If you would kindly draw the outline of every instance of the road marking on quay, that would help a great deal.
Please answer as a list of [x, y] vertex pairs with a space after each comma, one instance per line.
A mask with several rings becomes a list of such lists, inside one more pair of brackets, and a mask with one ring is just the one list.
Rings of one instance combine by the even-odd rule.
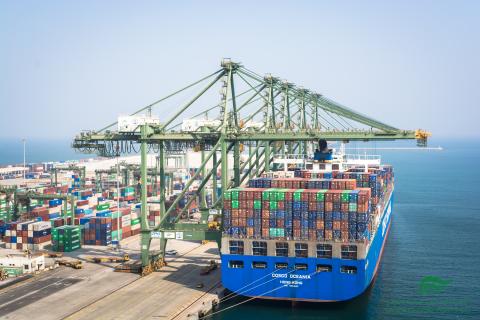
[[[124, 288], [132, 284], [141, 279], [143, 278], [141, 276], [136, 279], [132, 281], [125, 284], [109, 293], [86, 305], [82, 307], [77, 310], [70, 313], [61, 318], [62, 320], [67, 319], [82, 311], [87, 308], [104, 299], [110, 296]], [[178, 260], [180, 259], [194, 250], [199, 248], [203, 246], [204, 245], [200, 244], [199, 245], [191, 249], [172, 259], [170, 262], [185, 262], [185, 260], [181, 261]], [[172, 272], [176, 272], [174, 271], [169, 271]]]

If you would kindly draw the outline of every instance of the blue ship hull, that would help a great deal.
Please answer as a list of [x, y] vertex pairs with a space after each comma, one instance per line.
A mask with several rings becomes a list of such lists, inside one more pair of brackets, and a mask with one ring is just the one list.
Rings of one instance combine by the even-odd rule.
[[[345, 301], [359, 296], [369, 287], [377, 272], [391, 224], [391, 215], [393, 208], [393, 192], [385, 206], [376, 233], [372, 238], [372, 242], [365, 259], [351, 260], [336, 258], [329, 259], [262, 256], [260, 260], [267, 262], [267, 269], [252, 269], [252, 262], [259, 261], [259, 256], [222, 254], [222, 280], [223, 286], [231, 291], [240, 295], [268, 299], [323, 302]], [[332, 272], [315, 272], [318, 264], [332, 265]], [[341, 266], [353, 266], [357, 268], [357, 274], [341, 273]], [[229, 268], [229, 261], [244, 261], [244, 268]], [[288, 269], [275, 270], [275, 263], [286, 262], [290, 265]], [[309, 265], [307, 270], [293, 270], [292, 265], [302, 263]]]

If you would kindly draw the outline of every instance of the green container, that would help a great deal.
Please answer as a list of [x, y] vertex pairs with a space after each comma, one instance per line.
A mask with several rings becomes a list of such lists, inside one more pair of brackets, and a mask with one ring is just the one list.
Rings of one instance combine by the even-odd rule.
[[70, 226], [66, 225], [68, 226], [63, 226], [52, 229], [52, 249], [55, 251], [66, 252], [70, 252], [80, 248], [81, 246], [81, 230], [80, 226]]
[[254, 200], [254, 209], [262, 209], [262, 204], [261, 200]]
[[269, 232], [270, 237], [284, 237], [284, 229], [282, 228], [271, 228], [270, 227]]
[[301, 201], [301, 194], [303, 193], [304, 189], [299, 189], [295, 191], [293, 195], [293, 200], [296, 201]]
[[224, 196], [224, 200], [231, 200], [232, 198], [232, 194], [230, 190], [226, 191], [225, 191], [223, 195]]
[[111, 212], [111, 214], [110, 214], [112, 218], [120, 218], [122, 217], [122, 213], [119, 211], [113, 211], [115, 212]]
[[270, 210], [276, 210], [278, 208], [278, 204], [277, 201], [272, 201], [271, 199], [270, 204]]
[[277, 193], [276, 189], [271, 189], [269, 192], [269, 200], [272, 201], [276, 201], [277, 199], [277, 195], [278, 191]]
[[[111, 233], [112, 241], [113, 239], [115, 240], [119, 239], [120, 241], [122, 238], [122, 231], [121, 229], [119, 230], [111, 231]], [[118, 235], [118, 239], [117, 237]]]
[[270, 192], [268, 190], [268, 189], [262, 192], [262, 200], [270, 200]]
[[124, 190], [125, 193], [133, 193], [135, 191], [134, 187], [125, 187]]
[[285, 190], [283, 189], [279, 189], [281, 190], [277, 191], [276, 195], [276, 199], [279, 201], [284, 201], [285, 199]]
[[356, 212], [357, 210], [357, 204], [355, 203], [349, 203], [349, 211], [352, 212]]
[[0, 266], [0, 269], [3, 269], [8, 276], [11, 277], [15, 277], [19, 276], [23, 274], [23, 269], [20, 267], [14, 267]]
[[135, 218], [137, 219], [131, 219], [131, 225], [135, 225], [140, 223], [140, 218]]
[[327, 190], [319, 190], [316, 195], [316, 200], [319, 202], [323, 202], [325, 199], [325, 194]]
[[100, 211], [106, 210], [110, 208], [110, 204], [108, 203], [103, 203], [105, 204], [100, 204], [96, 206], [96, 208], [99, 212]]
[[231, 190], [231, 199], [234, 200], [238, 200], [239, 198], [239, 191], [238, 189], [235, 189]]
[[341, 202], [349, 202], [349, 197], [350, 191], [346, 190], [344, 191], [342, 191], [341, 198]]
[[238, 209], [239, 207], [239, 201], [237, 200], [232, 200], [232, 209]]

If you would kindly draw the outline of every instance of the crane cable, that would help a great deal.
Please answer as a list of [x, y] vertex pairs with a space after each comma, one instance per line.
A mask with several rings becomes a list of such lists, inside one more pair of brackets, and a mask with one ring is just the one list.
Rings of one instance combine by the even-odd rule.
[[206, 319], [206, 318], [216, 314], [220, 313], [238, 306], [245, 303], [261, 297], [267, 294], [280, 289], [287, 286], [288, 285], [283, 285], [281, 286], [263, 293], [261, 295], [252, 297], [248, 299], [226, 308], [209, 314], [199, 318], [200, 319]]
[[[282, 269], [277, 269], [268, 274], [252, 282], [247, 284], [239, 289], [238, 291], [242, 290], [259, 281], [267, 277], [277, 271]], [[234, 295], [236, 294], [232, 292], [221, 299], [222, 300], [227, 298], [232, 295]]]
[[[238, 290], [239, 291], [232, 294], [234, 295], [227, 298], [228, 295], [225, 297], [219, 300], [219, 302], [224, 302], [231, 299], [232, 298], [239, 295], [243, 295], [245, 293], [263, 285], [264, 285], [277, 279], [278, 278], [273, 278], [265, 282], [259, 284], [246, 290], [242, 291]], [[285, 274], [289, 274], [297, 270], [294, 269], [293, 270]], [[247, 286], [247, 287], [252, 284], [254, 284], [252, 283], [248, 285]], [[258, 279], [259, 280], [263, 278]]]
[[[258, 298], [261, 298], [267, 294], [280, 289], [289, 285], [285, 284], [283, 285], [268, 291], [256, 296], [254, 296], [238, 303], [228, 307], [209, 314], [199, 318], [200, 319], [205, 319], [213, 315], [218, 314], [227, 310], [231, 309], [240, 305]], [[319, 271], [311, 272], [308, 276], [314, 275], [319, 273]], [[219, 303], [222, 302], [220, 299]]]

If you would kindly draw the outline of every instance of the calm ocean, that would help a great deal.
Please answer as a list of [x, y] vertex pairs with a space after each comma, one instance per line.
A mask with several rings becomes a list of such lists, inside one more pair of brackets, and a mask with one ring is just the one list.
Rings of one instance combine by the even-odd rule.
[[[57, 140], [27, 139], [26, 142], [26, 163], [32, 163], [70, 160], [93, 157], [92, 156], [84, 155], [75, 152], [70, 146], [72, 140], [65, 139]], [[20, 138], [16, 139], [12, 139], [0, 138], [0, 165], [13, 164], [23, 164], [23, 144]]]
[[[377, 278], [373, 286], [362, 296], [346, 303], [328, 304], [301, 303], [293, 306], [289, 303], [254, 300], [213, 315], [210, 319], [218, 320], [251, 319], [350, 319], [354, 320], [367, 319], [480, 319], [480, 221], [479, 190], [480, 174], [477, 169], [480, 158], [480, 143], [472, 141], [435, 141], [432, 146], [443, 145], [445, 151], [382, 151], [383, 162], [394, 164], [396, 188], [393, 222]], [[227, 301], [221, 308], [226, 308], [243, 301], [239, 298]], [[391, 142], [384, 145], [396, 146], [404, 144]]]

